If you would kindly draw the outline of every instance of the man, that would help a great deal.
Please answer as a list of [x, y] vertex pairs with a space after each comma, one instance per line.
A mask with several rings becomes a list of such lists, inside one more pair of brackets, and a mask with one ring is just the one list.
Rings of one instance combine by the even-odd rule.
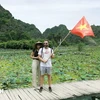
[[44, 77], [45, 73], [48, 77], [48, 79], [49, 91], [52, 92], [51, 83], [51, 75], [52, 67], [51, 58], [55, 57], [54, 56], [53, 51], [50, 47], [49, 49], [49, 45], [48, 41], [44, 41], [44, 46], [42, 49], [41, 47], [38, 53], [39, 57], [39, 58], [41, 62], [40, 63], [40, 73], [41, 71], [40, 80], [40, 90], [38, 91], [42, 92], [43, 88]]

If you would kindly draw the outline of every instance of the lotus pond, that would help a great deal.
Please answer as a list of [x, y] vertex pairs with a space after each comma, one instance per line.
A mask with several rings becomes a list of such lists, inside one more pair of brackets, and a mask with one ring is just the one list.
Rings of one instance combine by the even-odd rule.
[[[66, 47], [60, 47], [55, 53], [55, 57], [56, 58], [52, 59], [53, 66], [52, 77], [52, 82], [53, 84], [67, 81], [67, 82], [72, 81], [91, 80], [93, 80], [100, 79], [100, 46], [84, 46], [83, 50], [82, 51], [78, 51], [77, 46], [70, 46]], [[0, 88], [6, 89], [10, 88], [27, 87], [31, 87], [32, 85], [32, 68], [31, 70], [32, 59], [30, 58], [30, 54], [32, 50], [23, 50], [5, 49], [0, 49]], [[47, 84], [47, 77], [45, 77], [45, 84]]]

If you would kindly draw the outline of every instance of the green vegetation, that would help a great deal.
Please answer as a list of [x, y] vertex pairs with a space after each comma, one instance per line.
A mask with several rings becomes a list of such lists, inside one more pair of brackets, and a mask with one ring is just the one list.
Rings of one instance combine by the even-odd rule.
[[26, 86], [30, 86], [31, 84], [31, 63], [30, 54], [29, 56], [30, 51], [22, 50], [0, 50], [0, 72], [1, 76], [0, 77], [0, 81], [1, 87], [5, 89], [10, 88], [22, 87], [23, 85], [23, 87]]
[[[69, 30], [66, 26], [61, 24], [62, 25], [51, 27], [53, 28], [47, 28], [43, 33], [43, 35], [40, 31], [34, 24], [30, 24], [23, 22], [20, 20], [15, 19], [9, 11], [4, 9], [0, 4], [0, 48], [5, 48], [7, 47], [14, 48], [10, 46], [5, 46], [5, 44], [9, 44], [9, 40], [12, 43], [14, 43], [16, 42], [17, 45], [22, 39], [22, 43], [24, 41], [36, 40], [43, 39], [47, 39], [51, 41], [52, 41], [54, 46], [57, 46], [64, 37], [68, 34]], [[99, 40], [100, 36], [99, 34], [100, 32], [100, 26], [98, 26], [92, 25], [92, 28], [94, 32], [95, 36], [95, 38], [90, 37], [82, 39], [79, 37], [75, 35], [71, 34], [68, 37], [62, 44], [64, 46], [68, 45], [77, 44], [80, 42], [82, 42], [86, 44], [90, 44], [95, 45], [100, 43], [100, 38]], [[30, 47], [31, 46], [27, 47], [30, 48]], [[22, 48], [21, 46], [20, 50]], [[3, 44], [1, 43], [4, 42]]]
[[40, 30], [36, 28], [35, 25], [22, 22], [22, 21], [15, 19], [14, 18], [11, 13], [7, 10], [5, 10], [0, 4], [0, 42], [4, 42], [14, 40], [28, 40], [32, 38], [34, 39], [36, 38], [40, 38], [41, 36], [41, 32], [39, 31]]
[[[86, 46], [84, 45], [83, 49], [80, 51], [78, 51], [78, 45], [76, 46], [60, 47], [55, 54], [56, 55], [54, 59], [53, 60], [53, 67], [52, 78], [52, 82], [53, 84], [56, 83], [68, 81], [74, 81], [87, 80], [91, 80], [100, 79], [100, 55], [100, 46]], [[9, 88], [24, 87], [28, 87], [32, 86], [31, 81], [32, 83], [32, 75], [31, 66], [32, 60], [30, 57], [31, 50], [20, 50], [0, 49], [0, 75], [1, 73], [0, 80], [0, 88], [8, 89]], [[47, 79], [45, 76], [45, 84], [47, 84]]]
[[[32, 59], [30, 59], [30, 55], [32, 47], [33, 44], [37, 41], [42, 41], [46, 39], [50, 40], [51, 47], [56, 47], [68, 33], [69, 31], [66, 26], [61, 24], [61, 25], [50, 28], [47, 28], [42, 34], [38, 28], [33, 24], [29, 24], [21, 21], [14, 18], [11, 13], [7, 10], [5, 10], [0, 4], [0, 49], [1, 47], [0, 51], [0, 88], [6, 89], [10, 88], [23, 87], [28, 87], [32, 86], [31, 81], [32, 74], [31, 67]], [[67, 81], [74, 81], [96, 79], [100, 79], [100, 45], [99, 47], [100, 41], [100, 26], [97, 26], [93, 25], [91, 26], [94, 32], [95, 36], [95, 38], [90, 37], [86, 37], [83, 39], [75, 35], [71, 34], [68, 37], [62, 44], [63, 47], [62, 47], [57, 50], [55, 59], [53, 59], [53, 72], [52, 81], [53, 83], [57, 83]], [[45, 81], [45, 85], [47, 83], [46, 82], [47, 78]]]
[[[57, 75], [57, 79], [59, 83], [60, 80], [61, 82], [66, 81], [74, 81], [95, 79], [99, 79], [100, 77], [100, 72], [99, 74], [100, 68], [100, 64], [99, 60], [100, 56], [99, 58], [100, 50], [99, 52], [100, 47], [95, 47], [91, 46], [93, 47], [84, 46], [84, 50], [83, 48], [82, 51], [78, 51], [78, 47], [74, 46], [75, 47], [68, 47], [65, 49], [66, 48], [61, 48], [61, 51], [60, 48], [57, 54], [57, 58], [55, 60], [56, 63], [54, 65], [56, 68], [54, 74], [55, 72], [55, 79]], [[57, 67], [58, 68], [58, 72], [57, 69]], [[56, 72], [57, 71], [57, 74]]]
[[1, 43], [0, 44], [0, 48], [3, 48], [8, 49], [6, 48], [11, 49], [32, 49], [34, 47], [32, 47], [36, 42], [40, 40], [40, 41], [44, 41], [41, 39], [37, 40], [21, 40], [17, 41], [13, 40], [14, 41], [9, 41]]

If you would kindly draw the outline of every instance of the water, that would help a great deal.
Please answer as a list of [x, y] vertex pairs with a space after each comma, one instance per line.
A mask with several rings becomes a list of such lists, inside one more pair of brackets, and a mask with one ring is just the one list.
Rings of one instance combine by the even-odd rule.
[[91, 96], [83, 96], [79, 97], [74, 97], [70, 99], [60, 99], [63, 100], [100, 100], [100, 99], [96, 98], [92, 98]]

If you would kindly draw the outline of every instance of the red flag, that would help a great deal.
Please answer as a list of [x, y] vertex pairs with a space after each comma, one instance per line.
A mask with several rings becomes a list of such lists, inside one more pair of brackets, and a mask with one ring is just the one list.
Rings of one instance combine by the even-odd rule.
[[86, 17], [82, 17], [82, 18], [71, 31], [71, 33], [79, 36], [82, 38], [84, 38], [84, 36], [94, 36], [94, 34], [91, 27], [85, 18]]

